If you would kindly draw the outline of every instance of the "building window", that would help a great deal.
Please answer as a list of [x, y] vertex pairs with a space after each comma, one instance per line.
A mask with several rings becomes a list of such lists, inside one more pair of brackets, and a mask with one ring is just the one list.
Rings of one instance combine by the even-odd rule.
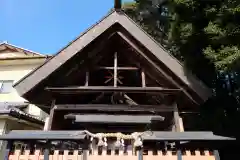
[[12, 90], [13, 81], [11, 80], [0, 80], [0, 94], [3, 93], [10, 93]]

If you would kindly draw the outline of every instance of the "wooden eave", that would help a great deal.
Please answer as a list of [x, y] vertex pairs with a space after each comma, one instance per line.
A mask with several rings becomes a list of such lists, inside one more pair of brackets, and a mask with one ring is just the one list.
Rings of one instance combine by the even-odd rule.
[[52, 131], [34, 130], [14, 130], [12, 131], [11, 131], [7, 134], [1, 135], [0, 138], [2, 140], [23, 140], [27, 141], [32, 140], [79, 140], [77, 141], [85, 140], [87, 135], [83, 132], [85, 131]]
[[153, 130], [152, 135], [148, 136], [149, 135], [145, 135], [141, 138], [143, 138], [143, 140], [163, 141], [235, 141], [236, 139], [234, 138], [221, 136], [213, 134], [213, 132], [199, 132], [195, 131], [177, 132], [168, 132], [154, 131]]
[[[181, 83], [184, 83], [190, 90], [194, 92], [204, 101], [208, 99], [211, 95], [211, 90], [207, 87], [198, 79], [194, 75], [189, 72], [171, 55], [165, 50], [152, 38], [146, 33], [135, 23], [125, 14], [121, 11], [113, 11], [105, 17], [99, 22], [93, 26], [64, 48], [58, 52], [58, 53], [36, 69], [31, 72], [20, 80], [14, 85], [19, 94], [25, 98], [29, 96], [26, 96], [31, 93], [30, 91], [34, 90], [34, 88], [46, 79], [54, 72], [74, 56], [82, 53], [80, 52], [94, 40], [105, 32], [115, 24], [119, 24], [123, 28], [137, 41], [144, 47], [151, 52], [154, 57], [161, 63], [167, 67], [173, 74], [181, 80]], [[174, 81], [172, 77], [168, 75], [168, 77]], [[127, 37], [122, 36], [123, 40]], [[183, 91], [187, 92], [184, 88]], [[32, 99], [27, 99], [30, 101]]]
[[[86, 131], [81, 130], [71, 131], [43, 131], [35, 130], [37, 131], [31, 130], [14, 130], [6, 134], [0, 136], [0, 140], [87, 140], [87, 135]], [[226, 137], [215, 135], [211, 132], [167, 132], [149, 131], [151, 132], [145, 132], [150, 134], [149, 135], [143, 134], [142, 138], [144, 142], [145, 141], [203, 141], [201, 142], [208, 141], [220, 141], [224, 142], [229, 141], [236, 141], [236, 139], [234, 138]]]

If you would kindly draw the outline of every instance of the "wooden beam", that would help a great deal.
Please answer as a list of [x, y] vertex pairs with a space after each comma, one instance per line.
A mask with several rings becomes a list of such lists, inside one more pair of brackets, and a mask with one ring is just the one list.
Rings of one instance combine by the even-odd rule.
[[157, 122], [166, 120], [165, 119], [165, 117], [163, 117], [160, 115], [134, 115], [136, 114], [129, 115], [117, 114], [119, 115], [111, 114], [85, 114], [87, 113], [82, 114], [71, 113], [64, 115], [64, 119], [72, 120], [73, 121], [79, 123], [104, 123], [113, 124], [117, 123], [126, 124], [149, 124], [153, 121]]
[[[108, 39], [109, 40], [112, 36], [113, 38], [114, 34], [112, 34], [109, 36], [108, 37], [106, 41], [101, 41], [103, 42], [98, 43], [98, 45], [94, 47], [94, 49], [90, 52], [88, 52], [87, 57], [88, 55], [88, 59], [93, 58], [95, 55], [95, 59], [93, 60], [96, 60], [102, 57], [99, 55], [106, 45], [107, 46], [109, 43]], [[85, 62], [86, 62], [86, 59], [81, 59], [81, 61], [77, 63], [67, 72], [65, 76], [69, 76], [72, 72], [78, 69], [79, 69], [80, 66]]]
[[[141, 49], [138, 48], [140, 47], [138, 47], [123, 34], [121, 32], [117, 32], [120, 37], [122, 38], [134, 49], [142, 56], [151, 64], [162, 74], [171, 82], [175, 85], [180, 88], [183, 88], [175, 81], [174, 81], [172, 77], [167, 74], [158, 66], [148, 57], [143, 53]], [[183, 93], [196, 104], [200, 104], [198, 102], [194, 100], [190, 94], [184, 89], [182, 89]]]
[[[135, 67], [117, 67], [117, 70], [131, 70], [136, 71], [134, 70], [139, 70], [139, 68]], [[101, 67], [97, 67], [93, 68], [96, 70], [101, 69], [111, 70], [114, 70], [114, 67], [109, 67], [99, 66]]]
[[116, 63], [118, 63], [117, 58], [117, 52], [115, 52], [114, 55], [114, 87], [117, 87], [117, 77], [118, 79], [117, 74], [117, 68], [118, 64]]
[[175, 89], [159, 87], [121, 87], [103, 86], [78, 86], [74, 87], [46, 87], [45, 90], [56, 93], [68, 94], [72, 93], [73, 94], [83, 93], [86, 92], [90, 93], [105, 92], [116, 92], [135, 93], [159, 93], [172, 94], [176, 94], [182, 91], [181, 89]]
[[117, 105], [99, 104], [78, 104], [74, 105], [70, 104], [66, 104], [62, 105], [57, 105], [55, 110], [72, 110], [79, 111], [90, 110], [107, 111], [113, 111], [113, 112], [117, 111], [121, 111], [146, 112], [173, 112], [175, 111], [175, 107], [171, 106], [161, 105]]
[[128, 96], [129, 95], [124, 94], [124, 97], [126, 101], [129, 105], [139, 105], [132, 99]]

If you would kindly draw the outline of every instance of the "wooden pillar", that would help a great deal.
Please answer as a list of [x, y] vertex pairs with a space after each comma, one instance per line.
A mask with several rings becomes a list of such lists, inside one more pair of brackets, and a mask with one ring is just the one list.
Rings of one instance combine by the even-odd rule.
[[182, 160], [182, 154], [180, 146], [180, 142], [176, 142], [177, 154], [177, 160]]
[[48, 116], [45, 120], [44, 129], [42, 130], [47, 131], [48, 130], [49, 124], [49, 118]]
[[56, 100], [54, 100], [56, 99], [52, 100], [51, 108], [49, 117], [47, 130], [51, 130], [52, 129], [52, 125], [53, 119], [55, 108], [56, 107], [55, 104]]
[[214, 153], [213, 151], [215, 158], [215, 160], [220, 160], [220, 158], [218, 150], [214, 150]]
[[89, 86], [89, 71], [86, 71], [85, 86]]
[[114, 87], [117, 87], [117, 64], [118, 66], [117, 62], [118, 64], [117, 57], [117, 52], [115, 52], [114, 55]]
[[180, 119], [179, 117], [180, 128], [180, 132], [184, 132], [184, 127], [183, 120], [179, 115]]
[[145, 74], [144, 70], [141, 70], [141, 75], [142, 83], [142, 87], [146, 87], [146, 81]]
[[89, 147], [89, 142], [87, 141], [85, 141], [82, 148], [83, 149], [82, 160], [87, 160], [88, 153]]
[[34, 145], [38, 142], [36, 141], [29, 141], [27, 145], [27, 149], [31, 150], [30, 151], [30, 154], [33, 154], [35, 150], [34, 149]]
[[177, 150], [177, 160], [182, 160], [182, 155], [181, 150]]
[[13, 141], [8, 141], [7, 144], [6, 151], [5, 149], [4, 156], [4, 160], [9, 160], [9, 155], [11, 151], [13, 145]]
[[49, 158], [50, 150], [49, 152], [50, 146], [50, 142], [48, 141], [47, 140], [46, 145], [44, 151], [44, 160], [49, 160]]
[[177, 104], [173, 104], [175, 105], [174, 109], [175, 108], [173, 115], [174, 113], [174, 122], [175, 130], [176, 132], [180, 132], [181, 131], [180, 127], [181, 129], [180, 124], [180, 119], [179, 112], [177, 106]]
[[143, 160], [143, 151], [142, 147], [138, 147], [137, 150], [138, 160]]

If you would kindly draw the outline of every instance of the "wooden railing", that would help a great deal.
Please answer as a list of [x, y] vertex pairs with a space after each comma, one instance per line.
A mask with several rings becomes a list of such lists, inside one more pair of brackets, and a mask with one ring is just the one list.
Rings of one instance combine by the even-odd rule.
[[166, 150], [168, 151], [162, 150], [139, 150], [135, 151], [129, 150], [105, 150], [107, 149], [99, 150], [50, 150], [47, 155], [43, 149], [39, 149], [33, 150], [27, 149], [21, 150], [17, 149], [12, 151], [11, 151], [9, 155], [9, 160], [216, 160], [215, 155], [214, 156], [213, 151], [205, 150], [196, 150], [192, 151], [188, 150]]
[[153, 136], [143, 137], [142, 143], [136, 143], [135, 139], [127, 139], [120, 143], [118, 139], [110, 137], [107, 140], [101, 141], [97, 138], [92, 139], [87, 135], [82, 132], [77, 131], [12, 131], [11, 133], [2, 136], [0, 140], [5, 140], [7, 144], [3, 159], [6, 160], [219, 160], [219, 155], [217, 150], [220, 148], [221, 144], [227, 145], [228, 141], [228, 146], [235, 141], [230, 138], [216, 136], [210, 133], [205, 133], [197, 132], [193, 133], [185, 132], [184, 133], [160, 132], [154, 133]]

